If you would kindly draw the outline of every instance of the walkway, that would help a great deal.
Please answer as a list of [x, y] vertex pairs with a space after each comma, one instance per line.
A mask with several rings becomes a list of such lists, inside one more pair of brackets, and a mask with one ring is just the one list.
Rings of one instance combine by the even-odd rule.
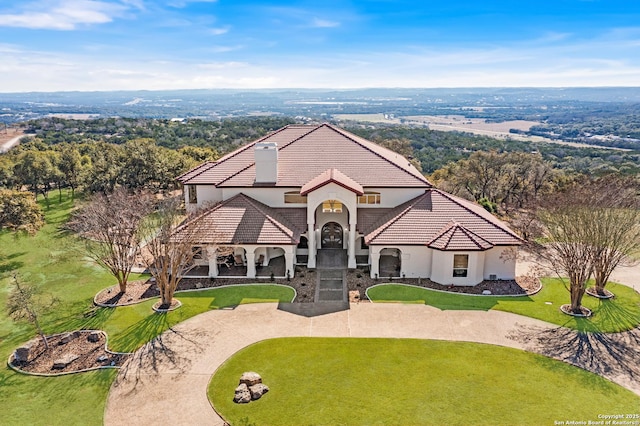
[[[497, 311], [443, 311], [424, 305], [382, 304], [363, 303], [354, 305], [348, 310], [312, 317], [306, 317], [279, 310], [276, 304], [241, 305], [232, 310], [219, 310], [206, 312], [177, 325], [138, 351], [127, 366], [121, 370], [111, 389], [105, 410], [105, 424], [109, 426], [126, 424], [219, 425], [224, 424], [211, 407], [206, 396], [207, 386], [211, 376], [224, 361], [239, 350], [253, 343], [270, 338], [299, 336], [320, 337], [383, 337], [433, 339], [478, 342], [544, 352], [544, 342], [533, 342], [529, 337], [554, 334], [558, 327], [533, 319]], [[611, 379], [640, 394], [640, 381], [618, 373], [615, 368], [607, 374]]]

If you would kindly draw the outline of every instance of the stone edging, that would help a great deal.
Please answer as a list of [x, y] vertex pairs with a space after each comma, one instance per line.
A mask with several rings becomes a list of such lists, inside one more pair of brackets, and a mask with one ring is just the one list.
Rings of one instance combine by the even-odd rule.
[[609, 293], [608, 294], [602, 295], [599, 294], [595, 291], [595, 287], [590, 287], [586, 289], [585, 288], [585, 293], [590, 296], [596, 298], [605, 300], [614, 298], [616, 295], [607, 289], [604, 291]]
[[[108, 365], [79, 370], [57, 373], [39, 373], [29, 372], [12, 365], [12, 363], [14, 356], [12, 352], [7, 361], [7, 366], [16, 372], [27, 375], [46, 377], [55, 377], [92, 371], [104, 369], [118, 369], [123, 368], [120, 366], [114, 366]], [[76, 330], [82, 333], [93, 332], [101, 332], [105, 337], [105, 345], [104, 350], [108, 353], [116, 355], [131, 355], [134, 353], [122, 352], [116, 352], [108, 350], [108, 336], [106, 332], [102, 330], [93, 330], [89, 329], [87, 330]], [[46, 338], [68, 334], [69, 332], [59, 333], [48, 336]]]
[[[291, 304], [295, 300], [297, 296], [297, 292], [294, 287], [282, 284], [256, 283], [242, 283], [240, 284], [229, 284], [220, 286], [210, 287], [204, 287], [199, 289], [195, 289], [177, 290], [174, 294], [180, 293], [195, 292], [228, 287], [251, 286], [280, 286], [290, 288], [294, 291], [294, 295], [291, 301]], [[106, 308], [114, 308], [134, 305], [150, 300], [160, 296], [156, 296], [138, 300], [138, 301], [121, 304], [108, 304], [100, 303], [96, 302], [96, 296], [106, 289], [101, 289], [94, 297], [93, 302], [95, 306]]]
[[538, 278], [538, 288], [533, 292], [519, 295], [515, 295], [481, 294], [473, 294], [434, 289], [432, 288], [402, 283], [385, 283], [377, 284], [367, 288], [365, 292], [365, 295], [370, 302], [375, 303], [370, 298], [368, 294], [369, 289], [379, 286], [388, 285], [400, 285], [417, 288], [424, 289], [431, 291], [448, 294], [467, 296], [480, 297], [520, 297], [531, 296], [536, 294], [542, 290], [542, 283]]

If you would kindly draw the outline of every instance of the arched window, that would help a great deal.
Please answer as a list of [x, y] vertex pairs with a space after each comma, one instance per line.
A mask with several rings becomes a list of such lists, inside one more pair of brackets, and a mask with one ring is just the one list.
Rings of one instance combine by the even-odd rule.
[[380, 204], [380, 193], [378, 192], [365, 192], [364, 194], [358, 197], [358, 204]]

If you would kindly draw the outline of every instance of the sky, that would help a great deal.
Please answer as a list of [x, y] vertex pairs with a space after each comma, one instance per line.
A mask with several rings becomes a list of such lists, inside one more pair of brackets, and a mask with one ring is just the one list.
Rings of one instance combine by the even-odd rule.
[[155, 90], [215, 88], [253, 89], [264, 88], [327, 88], [338, 89], [384, 87], [545, 87], [640, 86], [640, 1], [634, 0], [385, 0], [261, 1], [239, 0], [0, 0], [0, 92], [62, 91]]

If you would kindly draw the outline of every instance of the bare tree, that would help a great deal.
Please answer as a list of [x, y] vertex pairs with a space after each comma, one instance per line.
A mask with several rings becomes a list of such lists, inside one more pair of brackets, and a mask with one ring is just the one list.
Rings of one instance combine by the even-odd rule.
[[185, 217], [182, 206], [182, 196], [164, 199], [159, 205], [151, 220], [145, 222], [144, 233], [148, 242], [144, 248], [148, 255], [144, 257], [150, 272], [154, 278], [160, 291], [161, 302], [160, 309], [167, 309], [171, 306], [174, 294], [184, 274], [194, 267], [193, 261], [195, 256], [194, 247], [197, 243], [200, 229], [195, 221], [178, 226]]
[[570, 311], [576, 314], [582, 314], [583, 310], [581, 304], [586, 288], [587, 283], [593, 271], [593, 260], [594, 252], [589, 242], [592, 238], [590, 226], [592, 222], [589, 209], [572, 199], [570, 194], [565, 194], [564, 200], [557, 197], [553, 205], [548, 205], [539, 210], [538, 216], [544, 227], [543, 238], [547, 241], [543, 244], [533, 244], [533, 251], [552, 268], [556, 275], [565, 283], [564, 277], [568, 277], [569, 283], [565, 285], [570, 293]]
[[17, 275], [13, 274], [14, 288], [10, 293], [6, 303], [9, 316], [15, 321], [23, 320], [32, 324], [36, 329], [43, 342], [46, 349], [49, 348], [47, 339], [39, 321], [40, 315], [52, 307], [58, 300], [54, 298], [50, 298], [45, 302], [37, 287], [32, 284], [21, 284], [18, 279]]
[[640, 192], [633, 180], [616, 177], [606, 177], [590, 183], [588, 194], [579, 194], [587, 199], [591, 209], [593, 239], [592, 244], [594, 252], [594, 268], [595, 290], [597, 294], [604, 296], [611, 293], [604, 290], [611, 274], [618, 266], [626, 264], [630, 265], [638, 262], [631, 256], [640, 253]]
[[89, 203], [77, 212], [69, 223], [69, 228], [78, 233], [84, 239], [87, 255], [99, 265], [103, 267], [117, 279], [120, 292], [125, 294], [128, 279], [132, 269], [136, 264], [142, 240], [141, 224], [152, 210], [153, 203], [151, 197], [146, 194], [129, 194], [124, 188], [119, 188], [110, 195], [96, 194], [92, 197]]

